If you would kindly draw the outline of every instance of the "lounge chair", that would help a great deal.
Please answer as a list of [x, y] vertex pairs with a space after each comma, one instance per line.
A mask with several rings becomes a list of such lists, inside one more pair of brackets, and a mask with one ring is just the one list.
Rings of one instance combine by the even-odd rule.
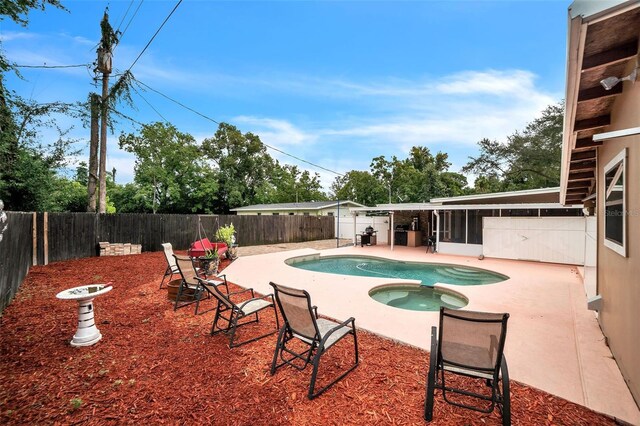
[[[218, 279], [205, 279], [197, 277], [201, 287], [217, 300], [217, 308], [210, 335], [214, 335], [221, 332], [229, 335], [229, 347], [234, 348], [263, 338], [279, 332], [279, 322], [272, 293], [261, 297], [256, 297], [253, 289], [251, 288], [231, 293], [229, 291], [226, 278], [222, 281]], [[276, 321], [276, 329], [265, 334], [240, 342], [235, 341], [237, 329], [242, 326], [259, 322], [259, 312], [269, 308], [273, 309]], [[231, 299], [236, 299], [240, 296], [249, 293], [252, 298], [237, 302]], [[222, 320], [226, 322], [226, 326], [220, 326], [218, 322]], [[253, 317], [251, 321], [242, 322], [244, 319]]]
[[160, 286], [162, 290], [165, 279], [169, 276], [169, 282], [174, 274], [180, 274], [174, 258], [174, 254], [171, 243], [163, 243], [162, 245], [164, 252], [165, 258], [167, 262], [167, 267], [164, 274]]
[[[336, 322], [328, 319], [318, 318], [317, 307], [311, 305], [310, 296], [305, 290], [300, 290], [287, 287], [270, 282], [275, 291], [275, 297], [284, 320], [284, 324], [279, 333], [271, 367], [272, 376], [280, 366], [289, 365], [299, 370], [304, 370], [310, 362], [313, 366], [313, 370], [307, 398], [312, 399], [318, 396], [344, 377], [358, 365], [358, 348], [355, 324], [355, 319], [352, 317], [341, 323]], [[327, 385], [315, 392], [316, 380], [321, 357], [336, 343], [348, 335], [352, 335], [354, 344], [355, 362], [351, 367]], [[286, 346], [292, 339], [296, 339], [308, 346], [307, 351], [297, 352]], [[278, 365], [278, 360], [282, 361]]]
[[[442, 307], [440, 313], [439, 330], [434, 326], [431, 331], [431, 346], [429, 370], [427, 380], [424, 416], [428, 422], [433, 419], [434, 389], [441, 389], [444, 400], [450, 404], [485, 413], [491, 413], [496, 406], [501, 413], [503, 425], [511, 425], [509, 380], [507, 364], [503, 353], [509, 313], [489, 313], [449, 309]], [[455, 374], [482, 380], [491, 388], [491, 395], [451, 387], [445, 383], [445, 374]], [[457, 401], [452, 399], [449, 393], [462, 395], [466, 402], [471, 397], [491, 402], [483, 406], [465, 404], [459, 396]]]
[[[198, 272], [193, 262], [193, 259], [189, 257], [178, 256], [174, 254], [173, 256], [179, 273], [182, 279], [176, 295], [174, 306], [174, 311], [182, 307], [195, 303], [195, 314], [198, 314], [200, 301], [206, 294], [202, 285], [198, 280]], [[212, 308], [202, 313], [212, 310]]]

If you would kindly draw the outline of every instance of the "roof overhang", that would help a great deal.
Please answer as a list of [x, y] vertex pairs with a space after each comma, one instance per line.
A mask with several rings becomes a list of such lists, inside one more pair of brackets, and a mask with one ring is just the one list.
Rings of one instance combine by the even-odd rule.
[[408, 204], [386, 205], [380, 205], [375, 207], [357, 208], [350, 208], [350, 212], [361, 212], [382, 211], [386, 212], [405, 211], [427, 211], [466, 210], [477, 210], [522, 209], [563, 209], [572, 208], [579, 209], [583, 208], [582, 204], [565, 205], [558, 203], [515, 203], [493, 204], [465, 204], [443, 205], [425, 203], [423, 204]]
[[561, 172], [560, 202], [564, 204], [581, 202], [594, 194], [596, 187], [596, 150], [603, 142], [593, 136], [606, 131], [611, 121], [610, 113], [617, 97], [625, 88], [621, 83], [608, 90], [601, 86], [600, 81], [608, 76], [622, 76], [637, 59], [638, 55], [640, 19], [640, 1], [603, 0], [599, 1], [585, 0], [577, 0], [569, 7], [565, 107]]

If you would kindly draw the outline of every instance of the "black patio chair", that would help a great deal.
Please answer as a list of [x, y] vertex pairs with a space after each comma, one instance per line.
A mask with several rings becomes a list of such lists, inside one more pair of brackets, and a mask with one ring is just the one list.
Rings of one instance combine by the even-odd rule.
[[167, 262], [167, 267], [165, 270], [162, 280], [160, 284], [160, 288], [162, 290], [165, 279], [169, 276], [169, 282], [175, 273], [175, 275], [180, 274], [174, 258], [174, 254], [171, 243], [163, 243], [162, 245], [164, 252], [165, 258]]
[[[274, 295], [270, 294], [260, 297], [256, 297], [252, 288], [230, 293], [226, 279], [222, 280], [214, 278], [210, 278], [204, 279], [197, 276], [197, 279], [205, 291], [217, 300], [216, 312], [210, 333], [212, 336], [220, 332], [229, 335], [229, 347], [234, 348], [263, 338], [277, 333], [279, 329], [279, 321], [273, 296]], [[276, 327], [274, 331], [240, 342], [235, 342], [236, 332], [239, 327], [250, 324], [259, 322], [259, 312], [269, 308], [273, 309], [276, 321]], [[241, 301], [234, 301], [238, 296], [250, 293], [251, 298]], [[221, 320], [226, 321], [226, 326], [218, 326]], [[251, 321], [241, 322], [247, 318], [253, 318]]]
[[[181, 281], [176, 296], [174, 304], [174, 311], [178, 309], [195, 303], [195, 314], [198, 314], [200, 302], [203, 297], [209, 297], [204, 288], [198, 280], [198, 270], [195, 266], [192, 258], [174, 255], [173, 256], [178, 272], [181, 277]], [[215, 309], [212, 308], [200, 313], [205, 313]]]
[[[426, 421], [432, 421], [435, 389], [440, 389], [446, 402], [453, 405], [489, 414], [497, 407], [501, 413], [503, 425], [511, 425], [509, 380], [507, 364], [503, 351], [506, 337], [508, 313], [489, 313], [448, 309], [441, 306], [440, 313], [439, 330], [434, 326], [431, 331], [431, 346], [429, 370], [427, 380], [424, 416]], [[452, 387], [445, 384], [445, 372], [481, 380], [491, 389], [490, 395]], [[488, 401], [485, 406], [468, 404], [462, 401], [473, 398]], [[463, 395], [458, 401], [451, 399], [449, 393]]]
[[[305, 290], [299, 290], [272, 283], [269, 284], [274, 288], [276, 300], [283, 318], [284, 324], [279, 333], [271, 367], [271, 375], [275, 374], [276, 370], [282, 366], [289, 365], [299, 370], [304, 370], [310, 362], [313, 366], [313, 370], [307, 398], [312, 399], [318, 396], [358, 366], [358, 348], [355, 324], [355, 319], [352, 317], [341, 323], [336, 322], [328, 319], [318, 318], [317, 307], [311, 305], [310, 296]], [[351, 367], [330, 383], [314, 393], [317, 375], [321, 357], [335, 344], [347, 335], [352, 335], [354, 344], [355, 362]], [[307, 351], [297, 352], [286, 346], [292, 339], [297, 339], [308, 346]], [[282, 362], [278, 365], [279, 358]]]

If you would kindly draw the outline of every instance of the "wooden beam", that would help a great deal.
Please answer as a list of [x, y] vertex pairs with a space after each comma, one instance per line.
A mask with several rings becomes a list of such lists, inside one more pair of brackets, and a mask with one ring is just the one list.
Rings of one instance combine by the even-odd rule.
[[594, 170], [596, 166], [596, 162], [592, 160], [593, 161], [588, 161], [576, 162], [570, 163], [569, 170], [571, 172], [580, 172], [585, 171]]
[[636, 56], [638, 49], [638, 41], [637, 39], [632, 42], [609, 49], [603, 52], [588, 56], [583, 59], [582, 66], [582, 72], [599, 68], [631, 59]]
[[589, 149], [597, 147], [602, 145], [604, 143], [601, 141], [593, 141], [592, 137], [587, 137], [585, 138], [581, 138], [576, 140], [575, 148], [574, 149], [576, 150]]
[[587, 119], [576, 121], [574, 127], [574, 131], [580, 131], [596, 129], [610, 125], [610, 115], [609, 114]]
[[573, 162], [581, 162], [587, 160], [595, 160], [596, 156], [596, 154], [595, 150], [589, 150], [591, 151], [576, 152], [572, 152], [570, 161]]
[[607, 90], [599, 84], [598, 86], [593, 87], [586, 89], [580, 91], [578, 95], [578, 103], [582, 103], [596, 99], [611, 97], [616, 96], [622, 93], [623, 85], [619, 84], [615, 86], [611, 89]]
[[567, 188], [567, 195], [572, 194], [579, 193], [581, 194], [586, 192], [586, 189], [584, 188]]
[[586, 181], [577, 181], [573, 182], [568, 182], [567, 184], [567, 188], [585, 188], [585, 190], [589, 188], [590, 186], [590, 182]]
[[568, 182], [577, 181], [590, 180], [595, 179], [595, 176], [593, 172], [580, 172], [578, 173], [570, 173], [568, 177]]

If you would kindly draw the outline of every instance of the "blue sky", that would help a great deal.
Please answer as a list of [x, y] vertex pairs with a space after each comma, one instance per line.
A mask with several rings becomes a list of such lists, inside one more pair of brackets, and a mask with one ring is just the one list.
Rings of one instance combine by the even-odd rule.
[[[368, 170], [371, 159], [378, 155], [406, 157], [411, 146], [418, 145], [449, 153], [453, 171], [459, 171], [469, 156], [477, 154], [477, 141], [484, 137], [501, 140], [534, 119], [545, 106], [562, 100], [564, 88], [568, 1], [373, 1], [227, 1], [184, 0], [131, 71], [138, 80], [212, 118], [258, 134], [266, 144], [335, 171]], [[6, 22], [0, 23], [0, 35], [7, 58], [23, 65], [61, 65], [91, 63], [96, 59], [95, 48], [100, 36], [99, 22], [107, 5], [112, 25], [117, 28], [131, 5], [120, 29], [124, 29], [137, 7], [141, 5], [114, 53], [114, 69], [121, 71], [128, 69], [177, 2], [145, 0], [96, 1], [62, 0], [69, 12], [52, 9], [30, 13], [30, 25], [25, 28]], [[98, 91], [87, 68], [22, 70], [24, 81], [10, 76], [6, 84], [22, 96], [42, 102], [85, 100], [89, 91]], [[213, 135], [218, 126], [184, 109], [149, 90], [133, 96], [137, 111], [123, 105], [118, 108], [142, 123], [167, 120], [200, 140]], [[119, 184], [133, 180], [134, 157], [117, 149], [119, 132], [136, 132], [136, 125], [121, 120], [110, 139], [107, 168], [116, 167]], [[335, 175], [270, 150], [272, 157], [320, 174], [326, 190]], [[78, 123], [66, 119], [64, 124], [75, 125], [72, 135], [83, 140], [77, 147], [86, 150], [89, 131]]]

